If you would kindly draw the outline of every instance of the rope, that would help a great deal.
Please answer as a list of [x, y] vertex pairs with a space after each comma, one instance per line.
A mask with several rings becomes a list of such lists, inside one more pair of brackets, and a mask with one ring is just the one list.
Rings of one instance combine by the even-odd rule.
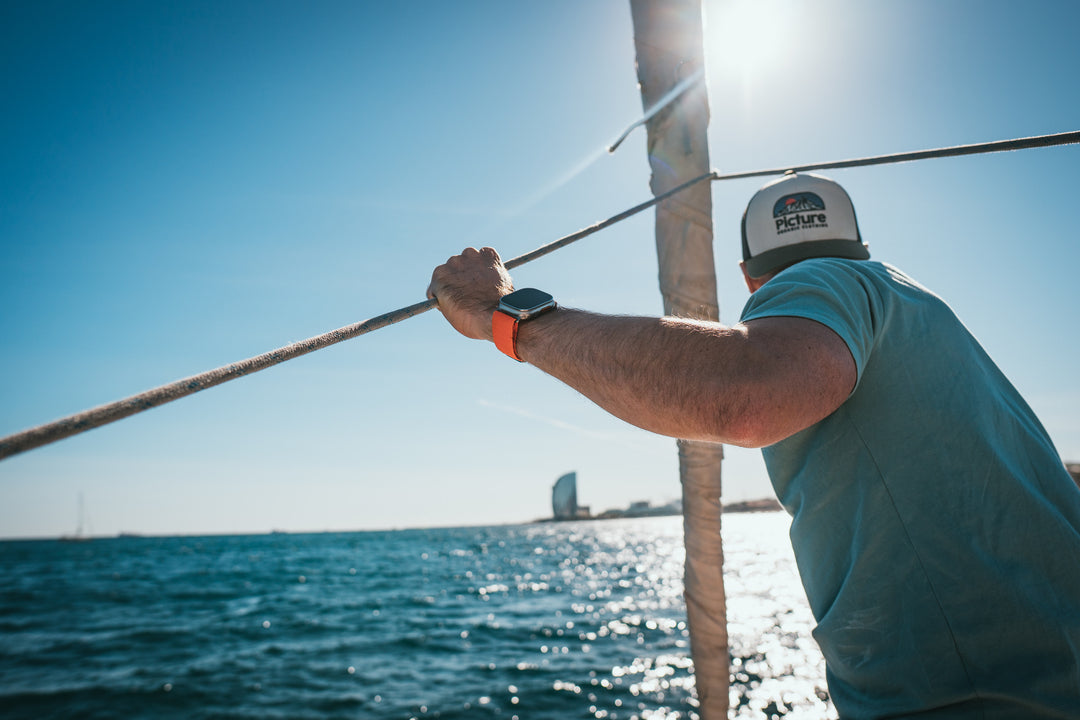
[[[127, 398], [93, 408], [49, 423], [0, 438], [0, 460], [104, 425], [201, 391], [407, 319], [436, 307], [436, 300], [426, 300], [243, 360], [164, 385]], [[904, 162], [917, 160], [1080, 143], [1080, 131], [1009, 140], [790, 167], [721, 175], [716, 171], [697, 177], [643, 203], [505, 262], [507, 269], [514, 269], [648, 209], [672, 196], [706, 180], [725, 180], [773, 175], [816, 169], [830, 169]]]
[[773, 169], [727, 174], [714, 174], [714, 180], [726, 180], [785, 174], [789, 172], [798, 172], [810, 170], [822, 170], [899, 163], [919, 160], [1008, 151], [1080, 143], [1080, 131], [1030, 137], [1018, 139], [999, 141], [885, 155]]
[[[0, 439], [0, 460], [110, 423], [215, 386], [396, 323], [431, 310], [438, 304], [435, 300], [426, 300], [243, 360], [189, 377], [107, 404], [103, 405], [27, 430]], [[714, 177], [711, 173], [694, 179], [663, 194], [609, 218], [505, 262], [507, 268], [514, 269], [638, 213], [695, 184]]]

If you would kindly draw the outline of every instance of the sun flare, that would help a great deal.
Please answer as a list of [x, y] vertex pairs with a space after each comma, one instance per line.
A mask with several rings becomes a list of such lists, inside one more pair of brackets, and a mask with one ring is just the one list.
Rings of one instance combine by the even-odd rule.
[[744, 81], [757, 80], [781, 68], [789, 61], [788, 50], [792, 38], [791, 33], [800, 4], [775, 0], [715, 0], [706, 4], [704, 33], [705, 52], [713, 72], [740, 75]]

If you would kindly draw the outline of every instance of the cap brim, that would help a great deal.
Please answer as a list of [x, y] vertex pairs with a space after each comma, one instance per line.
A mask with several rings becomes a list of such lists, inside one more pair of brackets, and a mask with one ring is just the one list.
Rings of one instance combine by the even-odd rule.
[[870, 255], [866, 244], [853, 240], [815, 240], [774, 248], [744, 261], [747, 272], [751, 277], [761, 277], [800, 260], [821, 257], [834, 257], [861, 260], [869, 259]]

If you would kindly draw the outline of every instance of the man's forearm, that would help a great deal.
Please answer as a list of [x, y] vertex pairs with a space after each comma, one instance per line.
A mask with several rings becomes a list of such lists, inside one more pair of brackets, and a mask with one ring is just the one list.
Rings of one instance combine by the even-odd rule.
[[752, 371], [755, 350], [746, 341], [745, 328], [728, 328], [717, 324], [669, 318], [609, 316], [562, 308], [522, 325], [518, 340], [518, 352], [524, 360], [571, 386], [617, 417], [646, 430], [681, 438], [742, 444], [748, 443], [746, 423], [753, 384]]

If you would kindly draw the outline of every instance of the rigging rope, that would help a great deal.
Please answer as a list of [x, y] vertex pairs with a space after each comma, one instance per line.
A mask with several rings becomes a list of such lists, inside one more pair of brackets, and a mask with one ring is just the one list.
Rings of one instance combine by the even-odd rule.
[[1008, 151], [1080, 143], [1080, 131], [1069, 132], [1016, 139], [947, 147], [934, 149], [804, 165], [785, 168], [764, 170], [727, 174], [715, 174], [713, 179], [718, 180], [738, 179], [774, 175], [811, 170], [822, 170], [899, 163], [919, 160]]
[[[237, 362], [186, 378], [42, 425], [0, 439], [0, 460], [110, 423], [203, 390], [410, 318], [436, 307], [436, 300], [426, 300]], [[629, 209], [505, 262], [507, 269], [514, 269], [648, 209], [676, 194], [707, 180], [725, 180], [784, 174], [788, 172], [855, 167], [966, 155], [1080, 143], [1080, 131], [1064, 133], [822, 163], [775, 169], [726, 174], [715, 171], [702, 175]]]

